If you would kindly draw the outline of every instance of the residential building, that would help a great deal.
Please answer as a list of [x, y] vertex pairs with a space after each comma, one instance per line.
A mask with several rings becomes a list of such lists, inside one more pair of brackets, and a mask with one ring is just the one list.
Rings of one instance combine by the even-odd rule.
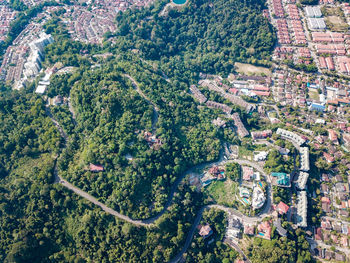
[[306, 191], [298, 191], [297, 198], [297, 225], [301, 227], [307, 227], [307, 196]]
[[283, 187], [290, 187], [290, 175], [285, 173], [279, 172], [272, 172], [271, 174], [272, 180], [272, 182], [275, 186], [276, 185]]
[[224, 104], [212, 101], [207, 101], [206, 104], [209, 108], [221, 109], [222, 110], [227, 114], [230, 114], [232, 112], [232, 108]]
[[239, 137], [242, 137], [241, 138], [249, 135], [249, 133], [242, 122], [238, 113], [235, 113], [231, 115], [231, 117], [234, 121], [235, 125], [237, 129], [237, 134], [238, 132]]
[[297, 145], [300, 146], [306, 142], [302, 137], [295, 133], [290, 131], [279, 128], [278, 129], [276, 133], [282, 137], [284, 139], [290, 140], [291, 141]]
[[309, 148], [307, 147], [300, 147], [299, 152], [300, 150], [300, 170], [306, 172], [310, 170], [309, 153]]
[[89, 170], [92, 172], [100, 172], [104, 171], [104, 167], [102, 165], [94, 164], [90, 163], [89, 166]]
[[300, 190], [304, 190], [307, 182], [308, 177], [309, 179], [309, 174], [305, 172], [300, 171], [298, 179], [296, 183], [296, 187]]
[[259, 131], [251, 132], [252, 139], [256, 140], [261, 139], [265, 139], [272, 136], [272, 131], [270, 130], [262, 130], [264, 131]]
[[282, 201], [276, 206], [276, 210], [279, 214], [283, 215], [281, 214], [286, 214], [288, 212], [289, 208], [289, 206], [283, 202]]
[[191, 93], [192, 93], [197, 100], [201, 103], [205, 103], [207, 100], [207, 99], [200, 91], [195, 85], [191, 85], [190, 88]]
[[211, 236], [213, 232], [209, 224], [205, 224], [207, 225], [199, 225], [198, 227], [199, 231], [199, 235], [205, 239], [206, 238], [210, 236], [210, 234]]
[[266, 200], [265, 194], [260, 186], [255, 186], [253, 190], [252, 201], [252, 205], [253, 209], [257, 209], [261, 208], [264, 204]]
[[271, 225], [269, 221], [264, 221], [259, 224], [257, 228], [258, 232], [257, 236], [263, 238], [270, 240], [271, 238], [271, 233], [272, 229]]

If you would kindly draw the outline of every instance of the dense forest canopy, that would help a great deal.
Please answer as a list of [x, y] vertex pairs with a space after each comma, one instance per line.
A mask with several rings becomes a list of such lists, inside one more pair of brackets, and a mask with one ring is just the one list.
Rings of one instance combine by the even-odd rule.
[[[201, 113], [195, 106], [190, 96], [183, 93], [182, 87], [177, 87], [166, 81], [160, 76], [136, 57], [129, 55], [122, 59], [112, 60], [99, 69], [89, 70], [82, 73], [82, 78], [74, 84], [70, 93], [72, 102], [77, 114], [77, 123], [74, 138], [78, 138], [64, 153], [59, 163], [62, 174], [75, 184], [96, 196], [100, 197], [112, 207], [119, 211], [137, 218], [150, 216], [161, 211], [166, 200], [172, 184], [188, 167], [218, 158], [220, 145], [216, 135], [216, 131], [210, 122], [209, 116], [205, 112]], [[144, 131], [152, 132], [153, 108], [133, 88], [131, 82], [125, 75], [131, 74], [136, 80], [143, 91], [159, 108], [159, 119], [156, 126], [155, 136], [163, 141], [161, 147], [156, 150], [149, 147], [144, 137]], [[98, 175], [85, 170], [89, 163], [103, 164], [106, 170]], [[130, 155], [134, 158], [131, 163], [126, 159], [125, 155]]]
[[270, 52], [272, 51], [276, 38], [272, 28], [267, 19], [263, 17], [262, 10], [266, 2], [261, 0], [240, 1], [234, 0], [227, 1], [223, 0], [210, 1], [200, 0], [190, 0], [184, 7], [171, 9], [167, 15], [161, 16], [161, 7], [151, 9], [131, 10], [119, 14], [117, 18], [119, 31], [119, 35], [129, 42], [132, 47], [140, 51], [147, 59], [160, 60], [164, 63], [174, 59], [181, 60], [188, 69], [213, 73], [218, 72], [228, 73], [233, 69], [234, 61], [245, 61], [258, 64], [268, 64]]

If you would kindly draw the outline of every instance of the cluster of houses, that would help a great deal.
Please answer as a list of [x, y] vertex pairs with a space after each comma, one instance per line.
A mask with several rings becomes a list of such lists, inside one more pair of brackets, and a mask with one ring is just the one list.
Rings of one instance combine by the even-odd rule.
[[321, 207], [324, 213], [330, 216], [335, 215], [339, 218], [347, 218], [349, 215], [348, 209], [350, 208], [350, 198], [349, 193], [350, 195], [349, 185], [344, 181], [343, 177], [338, 174], [334, 176], [324, 173], [321, 177], [321, 187], [320, 191], [322, 195], [321, 202]]
[[323, 259], [329, 261], [331, 261], [335, 260], [341, 262], [346, 262], [346, 257], [343, 253], [339, 252], [336, 251], [336, 252], [329, 250], [325, 248], [315, 248], [315, 254], [318, 258]]
[[132, 7], [145, 7], [154, 1], [152, 0], [131, 0], [133, 1], [119, 0], [114, 1], [108, 0], [95, 0], [93, 5], [74, 5], [65, 7], [66, 11], [64, 15], [66, 25], [73, 39], [89, 43], [101, 44], [105, 33], [110, 32], [115, 32], [117, 27], [114, 20], [118, 12], [123, 12]]
[[239, 189], [240, 200], [244, 206], [252, 206], [253, 210], [260, 209], [265, 204], [266, 198], [264, 190], [264, 187], [261, 181], [261, 177], [259, 172], [254, 172], [254, 168], [247, 166], [242, 166], [242, 178], [243, 182]]
[[307, 42], [303, 26], [299, 12], [299, 10], [296, 5], [297, 4], [288, 4], [286, 7], [287, 12], [290, 20], [291, 29], [293, 33], [294, 39], [294, 43], [297, 45], [303, 45], [307, 44]]
[[85, 42], [90, 43], [98, 44], [102, 42], [103, 36], [106, 32], [115, 32], [116, 26], [113, 20], [116, 14], [116, 9], [103, 10], [105, 9], [94, 9], [90, 11], [83, 7], [79, 6], [79, 8], [75, 7], [66, 7], [66, 12], [64, 15], [69, 33], [70, 33], [73, 39]]
[[[265, 77], [267, 78], [257, 76], [253, 77], [254, 76], [247, 77], [238, 75], [239, 79], [235, 79], [230, 81], [232, 88], [229, 89], [229, 94], [236, 95], [243, 95], [248, 96], [254, 98], [259, 98], [257, 97], [265, 98], [269, 97], [271, 93], [270, 90], [271, 81], [270, 77]], [[247, 103], [243, 101], [234, 103], [246, 109], [247, 113], [253, 110], [253, 105]], [[231, 96], [227, 98], [230, 99]]]
[[[313, 65], [326, 72], [331, 71], [347, 75], [350, 75], [350, 60], [347, 56], [348, 52], [348, 35], [340, 32], [335, 32], [327, 28], [325, 20], [322, 16], [321, 5], [323, 4], [328, 5], [329, 0], [320, 1], [320, 5], [312, 6], [307, 6], [302, 9], [292, 1], [274, 0], [270, 2], [268, 15], [270, 20], [277, 30], [278, 44], [275, 49], [273, 58], [277, 61], [284, 63], [284, 60], [292, 61], [296, 65]], [[347, 4], [332, 4], [331, 8], [344, 11], [346, 19], [340, 17], [339, 20], [344, 20], [344, 23], [348, 23], [350, 6]], [[306, 16], [305, 23], [302, 18], [301, 11]], [[309, 32], [311, 38], [306, 38]], [[301, 105], [299, 101], [298, 105]]]
[[5, 41], [10, 28], [10, 26], [13, 20], [16, 18], [17, 12], [8, 6], [4, 4], [0, 4], [0, 43], [3, 41]]
[[40, 14], [21, 32], [7, 49], [4, 55], [0, 69], [0, 80], [5, 80], [8, 84], [12, 84], [15, 89], [21, 89], [28, 81], [33, 79], [33, 77], [37, 76], [41, 69], [41, 63], [43, 58], [44, 48], [47, 45], [53, 42], [53, 38], [49, 35], [44, 33], [42, 27], [50, 17], [51, 12], [57, 9], [57, 7], [45, 7], [46, 12]]
[[[320, 227], [314, 229], [314, 236], [316, 241], [319, 242], [323, 243], [327, 245], [332, 245], [340, 248], [344, 248], [347, 249], [349, 245], [349, 240], [350, 226], [349, 224], [345, 224], [339, 221], [332, 221], [328, 219], [322, 219]], [[321, 258], [325, 258], [321, 253], [317, 253]]]

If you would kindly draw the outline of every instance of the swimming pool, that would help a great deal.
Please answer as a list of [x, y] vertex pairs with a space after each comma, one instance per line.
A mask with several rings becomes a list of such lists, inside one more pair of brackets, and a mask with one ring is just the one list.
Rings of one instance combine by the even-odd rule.
[[173, 3], [180, 5], [181, 5], [185, 4], [187, 0], [173, 0]]

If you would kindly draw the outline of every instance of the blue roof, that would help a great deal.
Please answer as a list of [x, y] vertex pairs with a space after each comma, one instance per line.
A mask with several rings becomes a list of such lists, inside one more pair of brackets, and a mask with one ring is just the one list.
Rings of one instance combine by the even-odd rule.
[[311, 110], [323, 111], [325, 110], [325, 106], [320, 104], [314, 103], [312, 103], [310, 107]]

